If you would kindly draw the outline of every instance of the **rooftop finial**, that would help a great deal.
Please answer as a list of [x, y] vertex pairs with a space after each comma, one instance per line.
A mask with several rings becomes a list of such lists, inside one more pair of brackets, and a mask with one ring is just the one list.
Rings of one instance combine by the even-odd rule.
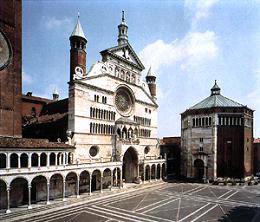
[[78, 10], [78, 20], [80, 17], [80, 12]]
[[124, 10], [122, 10], [122, 22], [125, 22], [125, 19]]
[[220, 95], [220, 90], [221, 90], [219, 86], [217, 84], [217, 80], [215, 80], [215, 84], [214, 85], [211, 89], [211, 95]]

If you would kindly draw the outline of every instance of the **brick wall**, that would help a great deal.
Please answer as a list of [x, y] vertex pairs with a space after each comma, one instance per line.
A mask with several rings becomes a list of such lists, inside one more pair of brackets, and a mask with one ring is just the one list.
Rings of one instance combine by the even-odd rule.
[[10, 0], [8, 1], [1, 1], [0, 8], [0, 30], [2, 31], [9, 41], [12, 49], [13, 55], [11, 62], [7, 67], [0, 71], [0, 136], [4, 136], [21, 137], [21, 24], [22, 20], [21, 15], [21, 0]]

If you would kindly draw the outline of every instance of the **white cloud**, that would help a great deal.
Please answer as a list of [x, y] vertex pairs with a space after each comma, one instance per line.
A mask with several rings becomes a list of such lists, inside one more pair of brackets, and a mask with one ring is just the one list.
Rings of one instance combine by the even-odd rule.
[[65, 28], [63, 27], [68, 28], [72, 29], [73, 24], [71, 19], [67, 17], [60, 19], [61, 18], [51, 17], [43, 17], [43, 21], [46, 28], [50, 30], [50, 29]]
[[24, 71], [22, 71], [22, 81], [23, 85], [31, 85], [33, 81], [32, 77]]
[[175, 40], [170, 43], [166, 43], [162, 40], [158, 40], [146, 46], [139, 54], [141, 59], [144, 63], [146, 67], [152, 66], [153, 70], [156, 72], [163, 66], [167, 66], [174, 65], [180, 62], [180, 68], [185, 70], [188, 65], [191, 66], [212, 58], [216, 56], [218, 51], [217, 40], [216, 34], [210, 30], [205, 32], [191, 32], [187, 33], [183, 39], [179, 40]]
[[203, 19], [207, 18], [210, 14], [210, 11], [212, 8], [219, 0], [185, 0], [185, 7], [190, 11], [192, 19], [192, 26], [195, 27], [200, 20]]

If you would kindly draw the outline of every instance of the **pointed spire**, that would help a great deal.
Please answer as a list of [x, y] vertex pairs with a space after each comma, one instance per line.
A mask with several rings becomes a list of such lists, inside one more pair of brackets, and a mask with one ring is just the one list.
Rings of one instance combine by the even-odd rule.
[[78, 11], [78, 16], [76, 25], [71, 35], [72, 36], [76, 36], [84, 38], [86, 40], [87, 40], [84, 33], [79, 19], [80, 17], [79, 13]]
[[154, 76], [152, 74], [152, 70], [150, 65], [148, 72], [147, 71], [147, 76]]
[[215, 84], [214, 85], [211, 89], [211, 96], [214, 95], [220, 95], [220, 90], [221, 90], [217, 83], [217, 80], [215, 80]]

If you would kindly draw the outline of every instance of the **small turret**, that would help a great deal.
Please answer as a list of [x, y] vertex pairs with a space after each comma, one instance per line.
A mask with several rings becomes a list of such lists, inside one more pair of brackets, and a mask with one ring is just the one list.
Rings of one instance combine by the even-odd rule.
[[146, 81], [148, 85], [151, 95], [151, 96], [155, 98], [156, 96], [156, 76], [152, 74], [151, 67], [150, 67], [147, 74], [146, 79]]
[[214, 85], [211, 89], [211, 96], [214, 95], [220, 95], [220, 90], [221, 90], [219, 86], [218, 87], [217, 82], [215, 79], [215, 84]]
[[76, 78], [80, 78], [85, 76], [86, 74], [86, 48], [87, 40], [84, 34], [81, 24], [80, 25], [79, 14], [78, 17], [76, 25], [69, 39], [71, 48], [70, 51], [70, 81], [71, 81]]
[[122, 19], [121, 24], [118, 25], [118, 44], [119, 46], [124, 44], [128, 43], [128, 27], [125, 21], [125, 18], [124, 11], [122, 11]]
[[59, 99], [59, 94], [56, 88], [53, 93], [53, 101], [58, 101]]

